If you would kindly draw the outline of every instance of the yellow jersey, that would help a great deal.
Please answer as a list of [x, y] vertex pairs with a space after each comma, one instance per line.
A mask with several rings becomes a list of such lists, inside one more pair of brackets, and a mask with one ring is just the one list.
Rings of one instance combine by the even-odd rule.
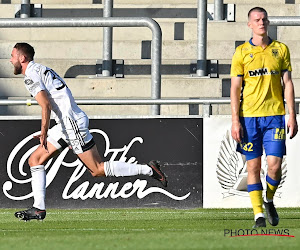
[[243, 77], [243, 84], [241, 93], [240, 116], [245, 117], [256, 117], [280, 115], [284, 115], [285, 113], [283, 90], [281, 80], [282, 72], [287, 71], [292, 71], [290, 60], [290, 55], [288, 47], [284, 44], [275, 40], [270, 40], [268, 46], [263, 49], [261, 46], [255, 46], [251, 40], [237, 47], [232, 59], [231, 72], [231, 77]]

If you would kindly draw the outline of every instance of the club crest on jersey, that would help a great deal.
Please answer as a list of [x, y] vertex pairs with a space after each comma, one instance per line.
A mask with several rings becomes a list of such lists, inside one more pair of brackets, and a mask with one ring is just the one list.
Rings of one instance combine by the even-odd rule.
[[272, 53], [273, 57], [278, 58], [279, 52], [278, 54], [278, 49], [272, 49]]
[[250, 58], [253, 58], [253, 54], [251, 53], [249, 54]]

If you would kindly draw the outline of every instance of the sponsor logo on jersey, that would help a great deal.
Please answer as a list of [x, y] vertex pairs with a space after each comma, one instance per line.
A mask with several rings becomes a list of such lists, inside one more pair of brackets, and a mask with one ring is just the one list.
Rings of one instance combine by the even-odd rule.
[[24, 81], [26, 85], [30, 85], [34, 83], [33, 82], [31, 79], [25, 79]]
[[262, 68], [258, 69], [252, 70], [247, 71], [249, 72], [249, 76], [252, 77], [260, 76], [265, 75], [278, 75], [279, 73], [278, 71], [274, 70], [269, 71], [267, 68]]
[[28, 89], [31, 94], [34, 90], [35, 92], [35, 89], [39, 87], [41, 85], [37, 82], [38, 83], [33, 83], [33, 81]]

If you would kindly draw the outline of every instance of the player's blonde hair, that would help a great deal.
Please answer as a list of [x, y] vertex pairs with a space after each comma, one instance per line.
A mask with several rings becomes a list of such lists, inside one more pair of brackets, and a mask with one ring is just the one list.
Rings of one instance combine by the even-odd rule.
[[248, 13], [248, 21], [250, 18], [251, 13], [255, 11], [265, 13], [266, 17], [268, 17], [268, 13], [267, 12], [264, 8], [260, 7], [255, 7], [251, 9], [250, 9]]

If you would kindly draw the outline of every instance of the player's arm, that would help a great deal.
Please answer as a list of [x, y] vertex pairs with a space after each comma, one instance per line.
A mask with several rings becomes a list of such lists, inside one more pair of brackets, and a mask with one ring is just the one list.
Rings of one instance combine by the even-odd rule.
[[289, 117], [287, 125], [287, 133], [290, 133], [290, 138], [292, 138], [296, 135], [298, 131], [298, 127], [296, 117], [295, 104], [295, 100], [294, 87], [290, 71], [285, 71], [284, 73], [283, 71], [282, 77], [284, 85], [284, 93], [289, 113]]
[[42, 90], [36, 94], [35, 98], [40, 106], [41, 106], [42, 110], [41, 128], [41, 132], [39, 136], [37, 136], [40, 140], [41, 145], [47, 150], [47, 134], [50, 123], [51, 107], [51, 105], [48, 97], [45, 91]]
[[233, 139], [237, 141], [238, 143], [242, 141], [241, 140], [243, 136], [243, 131], [242, 127], [240, 123], [239, 115], [240, 103], [240, 98], [242, 83], [242, 77], [238, 76], [234, 77], [231, 77], [231, 87], [230, 91], [231, 105], [232, 125], [231, 132]]

